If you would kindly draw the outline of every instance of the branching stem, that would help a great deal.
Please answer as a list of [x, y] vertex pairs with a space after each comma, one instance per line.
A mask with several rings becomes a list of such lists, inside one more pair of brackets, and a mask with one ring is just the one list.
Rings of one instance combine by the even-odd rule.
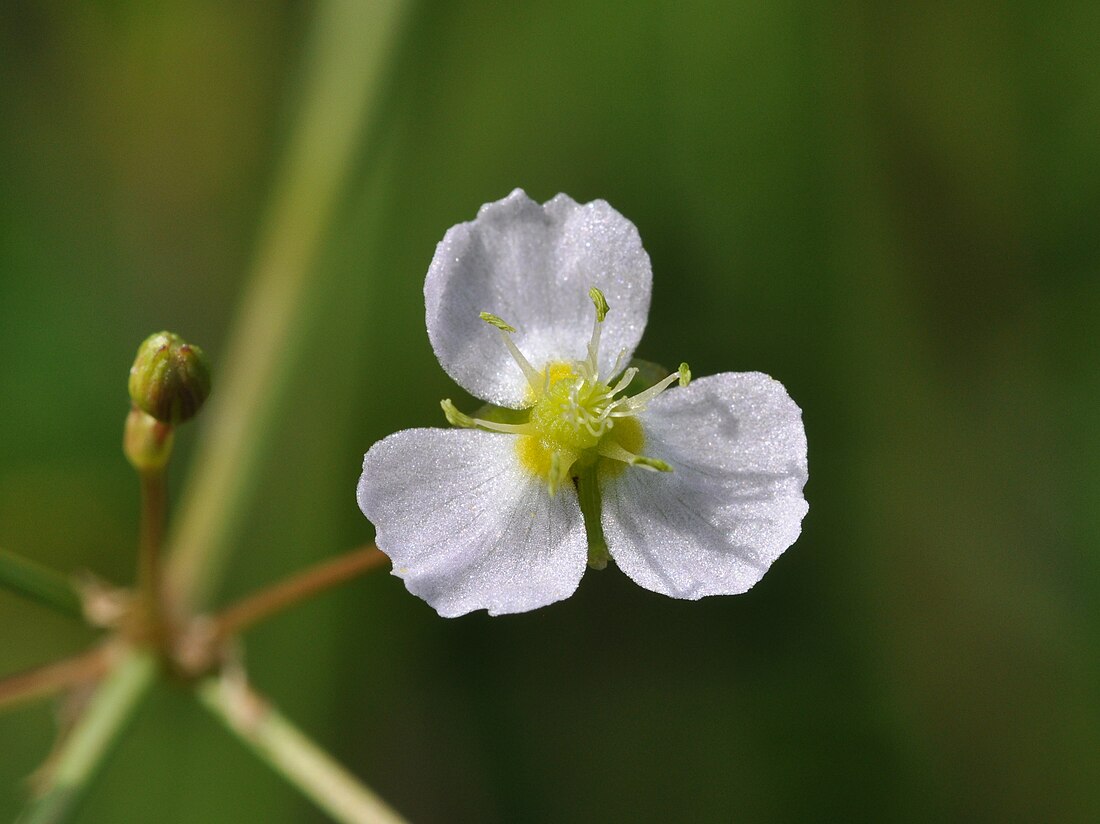
[[268, 702], [245, 683], [228, 679], [211, 678], [199, 685], [197, 692], [203, 704], [214, 714], [258, 756], [341, 824], [401, 824], [404, 820], [381, 799], [295, 727]]
[[53, 608], [58, 611], [76, 618], [84, 618], [81, 598], [68, 579], [62, 575], [37, 563], [0, 548], [0, 586]]
[[116, 648], [110, 644], [96, 647], [78, 655], [15, 674], [0, 681], [0, 708], [52, 695], [72, 687], [97, 681], [107, 673], [116, 655]]
[[243, 599], [215, 616], [215, 637], [219, 640], [224, 640], [246, 630], [256, 624], [317, 594], [382, 566], [388, 561], [388, 557], [372, 544], [352, 551], [321, 563], [296, 574], [285, 580]]
[[62, 744], [56, 756], [49, 765], [49, 773], [42, 791], [25, 809], [17, 824], [59, 824], [70, 819], [77, 811], [86, 790], [138, 704], [151, 685], [157, 669], [155, 658], [143, 653], [132, 653], [116, 665], [98, 688], [87, 709]]

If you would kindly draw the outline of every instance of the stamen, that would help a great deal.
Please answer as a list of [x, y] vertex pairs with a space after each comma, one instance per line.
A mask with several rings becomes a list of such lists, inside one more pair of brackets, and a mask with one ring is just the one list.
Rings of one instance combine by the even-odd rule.
[[598, 355], [602, 324], [598, 319], [594, 324], [592, 335], [589, 343], [587, 347], [587, 358], [581, 365], [581, 372], [584, 378], [590, 382], [594, 382], [598, 381]]
[[510, 334], [517, 330], [497, 316], [487, 312], [481, 312], [479, 316], [482, 320], [500, 330], [506, 347], [513, 359], [521, 369], [532, 391], [537, 394], [540, 390], [541, 376], [533, 367], [510, 338]]
[[598, 354], [602, 325], [610, 308], [602, 292], [594, 286], [589, 289], [589, 296], [595, 306], [596, 316], [592, 334], [587, 350], [586, 372], [585, 377], [595, 383], [598, 379]]
[[537, 429], [528, 423], [520, 424], [510, 424], [475, 418], [474, 420], [479, 428], [490, 431], [519, 435], [530, 435], [537, 434]]
[[662, 460], [648, 457], [635, 455], [627, 450], [618, 443], [612, 442], [602, 443], [597, 447], [598, 454], [611, 459], [652, 471], [672, 472], [673, 468], [666, 462]]
[[450, 399], [444, 399], [439, 402], [447, 421], [453, 426], [460, 428], [476, 428], [477, 424], [473, 418], [459, 411]]
[[482, 320], [503, 332], [512, 333], [516, 331], [514, 327], [507, 323], [499, 317], [488, 312], [482, 311], [479, 316]]
[[637, 456], [632, 463], [636, 466], [653, 471], [666, 472], [672, 472], [673, 468], [667, 463], [661, 460], [642, 456]]
[[618, 443], [613, 441], [599, 443], [597, 450], [598, 454], [605, 457], [631, 465], [637, 456], [627, 450]]
[[609, 374], [611, 376], [618, 374], [623, 365], [627, 353], [625, 349], [621, 349], [617, 355], [613, 366]]
[[596, 308], [597, 322], [602, 323], [605, 319], [610, 308], [602, 292], [594, 286], [589, 289], [589, 296], [592, 300]]
[[[582, 360], [549, 364], [541, 373], [536, 373], [508, 337], [514, 328], [495, 315], [482, 312], [482, 318], [500, 330], [510, 351], [527, 376], [535, 395], [528, 429], [512, 429], [539, 435], [541, 447], [538, 474], [545, 477], [553, 494], [568, 477], [570, 468], [580, 455], [586, 455], [586, 467], [596, 455], [651, 471], [672, 471], [672, 467], [663, 460], [629, 453], [616, 438], [607, 437], [610, 430], [623, 425], [621, 419], [632, 417], [645, 410], [647, 403], [677, 381], [686, 386], [691, 376], [687, 364], [681, 364], [679, 370], [631, 397], [624, 395], [645, 369], [628, 365], [627, 350], [620, 350], [610, 373], [601, 380], [599, 355], [602, 327], [610, 308], [604, 295], [596, 286], [588, 293], [595, 309], [595, 317], [586, 355]], [[504, 426], [469, 419], [473, 425], [508, 432]]]
[[681, 379], [680, 373], [672, 373], [662, 380], [653, 386], [629, 398], [625, 399], [624, 407], [635, 413], [642, 411], [647, 403], [662, 392], [674, 382]]
[[537, 434], [537, 430], [530, 423], [518, 424], [512, 424], [497, 422], [469, 416], [458, 410], [450, 399], [444, 399], [439, 403], [447, 420], [452, 426], [471, 429], [475, 428], [485, 430], [510, 434], [525, 435]]
[[639, 370], [635, 367], [631, 367], [624, 372], [619, 381], [613, 388], [609, 390], [609, 396], [613, 396], [627, 387], [633, 380]]

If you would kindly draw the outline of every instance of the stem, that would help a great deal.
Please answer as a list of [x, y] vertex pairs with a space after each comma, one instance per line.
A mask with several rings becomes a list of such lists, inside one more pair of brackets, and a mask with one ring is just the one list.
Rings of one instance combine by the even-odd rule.
[[10, 676], [0, 681], [0, 708], [50, 695], [78, 685], [93, 682], [103, 677], [109, 670], [115, 651], [111, 646], [100, 646], [78, 655]]
[[185, 493], [173, 540], [168, 589], [182, 612], [205, 600], [218, 582], [260, 464], [261, 447], [292, 360], [290, 346], [305, 299], [309, 275], [338, 199], [360, 136], [371, 123], [383, 73], [405, 11], [405, 0], [386, 0], [367, 3], [356, 0], [331, 0], [320, 7], [308, 47], [303, 102], [281, 167], [250, 280], [228, 347], [218, 391], [213, 394], [206, 416], [207, 429], [194, 460], [195, 473]]
[[588, 564], [591, 568], [599, 570], [605, 568], [610, 558], [601, 522], [602, 498], [596, 466], [590, 466], [581, 472], [576, 479], [578, 498], [585, 525], [588, 545]]
[[73, 617], [83, 618], [82, 602], [76, 590], [64, 576], [43, 566], [5, 550], [0, 550], [0, 585], [12, 591]]
[[141, 509], [138, 572], [138, 592], [144, 603], [146, 619], [155, 638], [160, 638], [163, 628], [161, 554], [167, 511], [167, 490], [164, 470], [139, 471], [142, 505]]
[[197, 692], [202, 703], [263, 760], [341, 824], [401, 824], [404, 820], [373, 792], [299, 731], [273, 707], [244, 683], [210, 678], [201, 684]]
[[270, 587], [245, 598], [215, 616], [215, 636], [220, 640], [233, 636], [270, 617], [310, 597], [384, 565], [389, 559], [372, 544], [318, 564]]
[[63, 744], [52, 764], [47, 786], [41, 794], [26, 807], [16, 824], [58, 824], [67, 820], [77, 812], [85, 791], [93, 779], [142, 698], [152, 683], [156, 670], [155, 660], [147, 654], [134, 653], [117, 665], [99, 687], [86, 710]]

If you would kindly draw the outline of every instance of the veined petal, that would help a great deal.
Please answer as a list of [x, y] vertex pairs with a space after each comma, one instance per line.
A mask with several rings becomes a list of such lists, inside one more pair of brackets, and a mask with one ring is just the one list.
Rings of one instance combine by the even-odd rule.
[[575, 591], [583, 574], [587, 555], [586, 535], [575, 491], [569, 486], [551, 498], [544, 481], [523, 469], [518, 461], [515, 436], [468, 430], [415, 429], [401, 431], [373, 445], [366, 455], [357, 491], [358, 505], [375, 526], [377, 546], [393, 560], [393, 574], [404, 579], [407, 589], [426, 601], [444, 617], [457, 616], [485, 608], [492, 615], [527, 611], [564, 599]]
[[623, 349], [626, 363], [642, 336], [650, 303], [652, 271], [635, 226], [602, 199], [581, 205], [562, 193], [541, 206], [518, 188], [504, 199], [482, 206], [475, 220], [452, 227], [437, 248], [425, 281], [427, 330], [434, 350], [445, 371], [471, 394], [498, 405], [519, 408], [528, 400], [528, 383], [500, 339], [500, 332], [479, 319], [480, 312], [490, 312], [517, 329], [512, 339], [537, 371], [548, 363], [584, 359], [593, 328], [594, 308], [588, 293], [593, 285], [601, 290], [611, 308], [601, 331], [600, 369], [605, 378]]
[[672, 473], [654, 473], [632, 468], [602, 479], [603, 504], [602, 523], [611, 556], [625, 573], [643, 587], [670, 596], [692, 600], [715, 594], [739, 594], [752, 587], [781, 553], [797, 539], [808, 507], [801, 491], [807, 479], [807, 446], [800, 410], [780, 383], [761, 373], [725, 373], [696, 380], [685, 388], [674, 388], [655, 399], [639, 417], [645, 434], [644, 455], [668, 462]]

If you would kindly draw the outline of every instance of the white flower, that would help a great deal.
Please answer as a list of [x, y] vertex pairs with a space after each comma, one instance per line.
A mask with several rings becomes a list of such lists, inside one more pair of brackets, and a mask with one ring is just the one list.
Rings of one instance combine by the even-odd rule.
[[378, 442], [367, 452], [357, 492], [360, 509], [376, 525], [378, 546], [392, 558], [394, 571], [411, 591], [448, 618], [484, 608], [493, 615], [526, 611], [564, 599], [575, 591], [588, 563], [600, 568], [609, 555], [626, 574], [646, 589], [683, 599], [746, 592], [798, 536], [807, 507], [801, 491], [807, 479], [806, 442], [800, 411], [780, 383], [761, 373], [724, 373], [688, 383], [687, 367], [633, 396], [625, 395], [638, 370], [625, 367], [642, 335], [650, 302], [652, 271], [635, 226], [602, 200], [581, 205], [562, 194], [540, 206], [518, 189], [503, 200], [483, 206], [475, 220], [449, 229], [436, 251], [425, 282], [428, 335], [441, 365], [459, 385], [494, 405], [522, 410], [511, 423], [467, 417], [444, 400], [446, 417], [460, 429], [405, 429]]

